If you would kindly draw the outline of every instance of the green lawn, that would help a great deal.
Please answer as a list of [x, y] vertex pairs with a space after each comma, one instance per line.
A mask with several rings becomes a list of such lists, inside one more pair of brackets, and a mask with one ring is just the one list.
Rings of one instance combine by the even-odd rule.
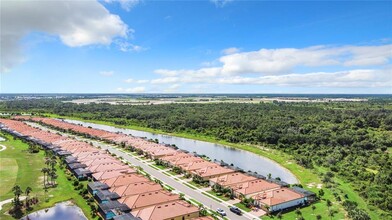
[[226, 197], [223, 195], [218, 196], [216, 193], [217, 192], [215, 192], [211, 190], [206, 192], [209, 193], [223, 200], [224, 201], [228, 201], [231, 199], [227, 197]]
[[249, 212], [252, 210], [244, 205], [245, 204], [240, 203], [237, 203], [233, 205], [235, 206], [243, 210], [244, 211]]
[[4, 158], [0, 157], [0, 178], [1, 176], [0, 183], [1, 187], [0, 188], [0, 197], [6, 194], [11, 191], [12, 188], [15, 184], [17, 177], [18, 169], [18, 165], [16, 160], [12, 158]]
[[7, 199], [13, 198], [13, 194], [11, 190], [15, 183], [21, 186], [22, 190], [26, 189], [27, 186], [29, 186], [33, 189], [32, 196], [39, 192], [42, 188], [42, 178], [41, 168], [45, 167], [44, 160], [44, 154], [42, 151], [36, 154], [31, 154], [27, 152], [27, 145], [19, 140], [15, 140], [10, 136], [6, 134], [7, 141], [2, 142], [0, 143], [8, 148], [5, 150], [0, 152], [1, 167], [0, 170], [1, 174], [0, 183], [1, 187], [0, 194], [0, 201]]
[[[78, 206], [80, 207], [88, 219], [93, 219], [90, 213], [90, 208], [84, 200], [73, 187], [72, 183], [68, 181], [65, 172], [57, 166], [57, 173], [58, 177], [57, 181], [58, 185], [56, 188], [49, 188], [46, 194], [43, 188], [43, 175], [40, 170], [45, 167], [44, 160], [44, 152], [42, 151], [36, 154], [31, 154], [27, 152], [27, 145], [19, 140], [15, 140], [9, 135], [1, 135], [5, 136], [8, 140], [0, 143], [8, 147], [7, 149], [0, 152], [1, 166], [1, 170], [3, 170], [3, 161], [6, 161], [6, 166], [10, 166], [13, 163], [12, 160], [16, 162], [18, 168], [13, 168], [13, 172], [7, 171], [6, 177], [1, 176], [0, 181], [1, 188], [0, 201], [11, 198], [13, 198], [12, 187], [16, 184], [20, 185], [23, 191], [25, 190], [27, 186], [30, 186], [33, 190], [30, 196], [37, 196], [40, 202], [35, 206], [33, 208], [32, 212], [42, 209], [51, 207], [55, 204], [59, 202], [71, 200]], [[6, 204], [0, 212], [0, 220], [13, 219], [11, 216], [3, 214], [11, 207], [11, 204]], [[11, 185], [12, 180], [8, 182], [8, 176], [16, 178]], [[2, 171], [0, 174], [3, 175]]]
[[207, 187], [202, 185], [201, 185], [193, 181], [189, 181], [191, 182], [186, 182], [189, 184], [197, 188], [201, 188], [199, 189], [204, 188]]
[[162, 170], [167, 169], [168, 169], [168, 167], [161, 165], [159, 165], [153, 164], [153, 166], [157, 167], [157, 168]]

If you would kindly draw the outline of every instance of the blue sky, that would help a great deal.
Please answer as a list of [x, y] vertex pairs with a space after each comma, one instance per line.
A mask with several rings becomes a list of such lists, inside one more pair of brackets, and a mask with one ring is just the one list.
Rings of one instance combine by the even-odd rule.
[[123, 0], [119, 1], [106, 0], [77, 2], [69, 1], [55, 1], [50, 4], [32, 1], [6, 2], [1, 5], [1, 60], [0, 93], [169, 93], [322, 93], [392, 93], [392, 24], [392, 1], [345, 1], [341, 2], [311, 1], [153, 1]]

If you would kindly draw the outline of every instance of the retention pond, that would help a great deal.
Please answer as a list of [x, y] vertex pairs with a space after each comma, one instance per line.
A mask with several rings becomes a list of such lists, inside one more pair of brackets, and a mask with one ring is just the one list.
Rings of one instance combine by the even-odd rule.
[[265, 176], [271, 174], [273, 178], [278, 177], [282, 180], [290, 184], [298, 183], [297, 178], [288, 170], [277, 163], [269, 159], [247, 151], [237, 149], [224, 145], [201, 141], [173, 136], [129, 129], [118, 128], [111, 126], [79, 121], [75, 120], [65, 119], [64, 121], [77, 124], [80, 124], [84, 126], [89, 126], [93, 128], [105, 130], [113, 132], [120, 132], [138, 137], [145, 137], [149, 139], [158, 139], [161, 143], [170, 144], [175, 144], [178, 148], [203, 155], [204, 154], [213, 160], [215, 159], [221, 161], [222, 159], [225, 163], [232, 164], [246, 171], [249, 170]]
[[87, 219], [80, 208], [72, 203], [68, 201], [68, 202], [57, 203], [55, 206], [47, 209], [42, 210], [29, 214], [29, 215], [22, 218], [24, 220], [67, 220], [65, 219], [74, 220], [87, 220]]

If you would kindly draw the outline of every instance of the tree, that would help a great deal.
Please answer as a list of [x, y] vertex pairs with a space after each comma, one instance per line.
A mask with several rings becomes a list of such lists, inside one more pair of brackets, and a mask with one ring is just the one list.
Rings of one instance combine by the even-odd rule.
[[46, 188], [46, 175], [48, 172], [49, 171], [48, 168], [42, 168], [41, 171], [44, 175], [44, 182], [43, 180], [44, 184], [44, 188]]
[[20, 187], [19, 185], [15, 185], [12, 189], [12, 190], [14, 194], [14, 198], [17, 200], [19, 200], [20, 195], [23, 193], [23, 192]]
[[317, 215], [316, 218], [317, 220], [321, 220], [322, 218], [322, 216], [321, 215]]
[[282, 219], [283, 218], [281, 210], [276, 216], [278, 219]]
[[314, 215], [314, 211], [316, 208], [316, 206], [314, 205], [312, 205], [312, 211]]
[[295, 213], [297, 216], [298, 217], [302, 215], [302, 213], [298, 207], [295, 211]]
[[328, 213], [329, 217], [330, 215], [331, 220], [332, 220], [332, 218], [334, 215], [334, 210], [329, 210]]
[[18, 209], [19, 211], [22, 205], [20, 201], [20, 195], [24, 192], [20, 189], [22, 188], [18, 185], [15, 185], [12, 189], [12, 190], [14, 194], [13, 204], [15, 212], [17, 212]]
[[32, 191], [32, 188], [28, 186], [25, 190], [26, 197], [26, 201], [25, 205], [26, 203], [26, 208], [30, 207], [29, 206], [28, 203], [29, 205], [29, 195]]
[[320, 189], [318, 193], [319, 195], [319, 197], [323, 197], [324, 196], [324, 192], [323, 189]]
[[332, 206], [332, 202], [331, 201], [327, 199], [326, 201], [328, 209], [328, 214], [331, 218], [332, 219], [334, 213], [333, 212], [330, 208]]

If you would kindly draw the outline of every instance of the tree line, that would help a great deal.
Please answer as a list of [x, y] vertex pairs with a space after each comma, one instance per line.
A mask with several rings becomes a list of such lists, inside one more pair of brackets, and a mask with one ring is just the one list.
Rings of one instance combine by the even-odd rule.
[[289, 154], [301, 165], [311, 169], [316, 166], [328, 168], [330, 174], [322, 176], [324, 183], [329, 184], [334, 175], [338, 176], [350, 183], [359, 194], [370, 205], [386, 211], [390, 217], [392, 210], [392, 160], [390, 156], [390, 150], [392, 146], [392, 111], [391, 100], [373, 100], [368, 102], [324, 103], [263, 103], [255, 104], [233, 103], [201, 104], [174, 104], [139, 106], [99, 104], [86, 104], [80, 105], [53, 100], [43, 99], [44, 100], [14, 101], [0, 103], [0, 109], [8, 111], [19, 111], [42, 113], [53, 113], [66, 116], [75, 116], [90, 120], [101, 120], [110, 122], [120, 125], [136, 125], [171, 132], [182, 132], [194, 134], [199, 134], [234, 143], [245, 143], [261, 145], [280, 150]]

